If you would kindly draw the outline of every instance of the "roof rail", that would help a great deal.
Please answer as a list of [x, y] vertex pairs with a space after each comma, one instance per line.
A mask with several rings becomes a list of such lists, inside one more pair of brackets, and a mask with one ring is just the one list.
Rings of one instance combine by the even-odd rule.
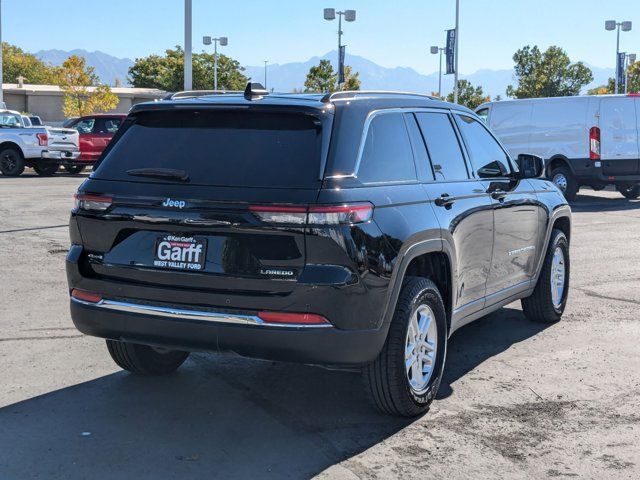
[[241, 91], [223, 90], [190, 90], [186, 91], [182, 91], [170, 93], [163, 98], [165, 100], [186, 99], [193, 98], [197, 98], [203, 96], [213, 95], [234, 94], [242, 93]]
[[321, 101], [325, 103], [335, 100], [353, 98], [362, 95], [380, 94], [389, 95], [410, 96], [433, 99], [437, 99], [436, 97], [424, 94], [412, 92], [395, 91], [373, 90], [359, 90], [355, 91], [341, 91], [330, 93], [328, 93], [322, 97]]

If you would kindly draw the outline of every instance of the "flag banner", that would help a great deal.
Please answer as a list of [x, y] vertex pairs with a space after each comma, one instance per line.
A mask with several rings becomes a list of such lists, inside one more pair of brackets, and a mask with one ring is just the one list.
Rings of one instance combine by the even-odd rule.
[[446, 74], [455, 74], [455, 59], [456, 39], [456, 29], [451, 29], [447, 30], [446, 47], [445, 51], [446, 57]]
[[624, 89], [625, 83], [625, 70], [626, 52], [621, 52], [618, 54], [617, 69], [617, 78], [619, 89]]
[[338, 81], [341, 84], [345, 82], [344, 72], [345, 52], [345, 47], [347, 46], [342, 45], [344, 46], [340, 46], [339, 55]]

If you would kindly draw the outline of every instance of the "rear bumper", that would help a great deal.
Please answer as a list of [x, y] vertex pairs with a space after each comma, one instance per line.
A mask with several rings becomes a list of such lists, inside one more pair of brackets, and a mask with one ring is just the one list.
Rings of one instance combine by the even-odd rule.
[[138, 309], [125, 310], [108, 308], [108, 304], [93, 304], [72, 299], [70, 303], [72, 320], [79, 331], [88, 335], [150, 345], [190, 351], [232, 351], [240, 355], [255, 358], [325, 365], [350, 366], [365, 364], [375, 359], [383, 345], [385, 334], [384, 329], [368, 330], [341, 330], [333, 326], [297, 327], [242, 323], [248, 318], [256, 318], [250, 313], [195, 312], [191, 315], [184, 315], [182, 310], [175, 311], [170, 315], [149, 310], [143, 313]]
[[72, 161], [77, 160], [80, 156], [80, 152], [78, 151], [50, 150], [45, 150], [41, 152], [41, 159], [46, 160]]
[[592, 184], [616, 184], [640, 182], [640, 172], [627, 174], [606, 174], [603, 167], [606, 162], [616, 162], [616, 160], [607, 160], [595, 161], [588, 159], [569, 159], [568, 161], [572, 171], [577, 181], [581, 184], [591, 185]]

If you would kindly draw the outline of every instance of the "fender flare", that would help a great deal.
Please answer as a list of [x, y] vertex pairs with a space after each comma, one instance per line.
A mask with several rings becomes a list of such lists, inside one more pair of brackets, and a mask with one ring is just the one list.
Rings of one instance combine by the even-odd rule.
[[0, 143], [0, 151], [4, 150], [6, 148], [15, 148], [20, 154], [24, 160], [26, 160], [24, 152], [21, 146], [15, 142], [14, 142], [10, 140], [7, 140]]
[[539, 256], [532, 285], [536, 285], [542, 269], [542, 265], [547, 252], [547, 250], [553, 227], [559, 218], [568, 218], [570, 229], [572, 220], [571, 210], [568, 204], [561, 204], [556, 206], [549, 217], [546, 229], [543, 246], [544, 249]]
[[[448, 257], [451, 274], [451, 291], [450, 295], [453, 297], [456, 291], [455, 274], [456, 270], [455, 249], [448, 241], [439, 237], [419, 241], [402, 248], [398, 255], [399, 262], [397, 261], [388, 287], [386, 296], [385, 309], [381, 318], [380, 326], [385, 332], [385, 338], [392, 319], [405, 276], [408, 267], [412, 260], [422, 255], [430, 253], [445, 253]], [[452, 307], [452, 298], [444, 299], [446, 307], [448, 301]]]

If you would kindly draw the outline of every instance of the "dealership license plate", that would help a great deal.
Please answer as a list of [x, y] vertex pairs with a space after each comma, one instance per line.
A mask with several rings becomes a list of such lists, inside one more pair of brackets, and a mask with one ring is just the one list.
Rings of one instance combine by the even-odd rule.
[[189, 270], [194, 271], [203, 270], [205, 266], [207, 240], [203, 238], [171, 234], [158, 237], [155, 244], [154, 265], [156, 267], [183, 270]]

